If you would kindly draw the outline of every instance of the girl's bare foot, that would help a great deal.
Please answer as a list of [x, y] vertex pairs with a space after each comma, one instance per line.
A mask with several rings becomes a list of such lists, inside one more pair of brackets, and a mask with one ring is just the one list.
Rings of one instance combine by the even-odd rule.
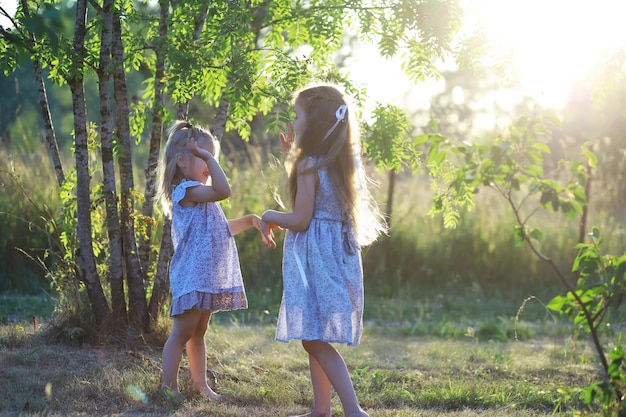
[[362, 410], [361, 409], [359, 413], [348, 416], [346, 414], [346, 417], [369, 417], [369, 414]]
[[215, 401], [220, 401], [223, 399], [222, 395], [218, 394], [209, 387], [208, 386], [198, 390], [199, 393], [209, 399]]

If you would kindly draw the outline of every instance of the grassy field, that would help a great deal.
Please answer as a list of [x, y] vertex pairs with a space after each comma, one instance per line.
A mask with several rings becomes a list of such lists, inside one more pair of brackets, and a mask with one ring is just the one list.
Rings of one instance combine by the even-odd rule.
[[[520, 304], [505, 303], [502, 297], [451, 299], [429, 295], [419, 300], [370, 300], [362, 344], [356, 347], [337, 346], [346, 359], [360, 402], [372, 417], [439, 416], [505, 416], [600, 415], [599, 410], [591, 410], [582, 402], [580, 390], [599, 378], [596, 358], [582, 335], [578, 336], [566, 324], [529, 305], [516, 322]], [[184, 400], [172, 401], [159, 392], [161, 345], [171, 323], [166, 319], [162, 322], [161, 338], [140, 343], [112, 343], [102, 346], [74, 343], [62, 344], [46, 342], [47, 326], [44, 318], [35, 332], [31, 320], [5, 322], [0, 328], [0, 415], [81, 416], [91, 415], [214, 416], [285, 416], [307, 412], [312, 401], [306, 354], [298, 342], [285, 344], [273, 341], [274, 329], [270, 313], [265, 322], [243, 324], [237, 316], [221, 312], [207, 333], [207, 354], [210, 384], [227, 399], [220, 403], [207, 401], [192, 392], [184, 357], [180, 377]], [[335, 395], [333, 415], [343, 416], [340, 405]]]

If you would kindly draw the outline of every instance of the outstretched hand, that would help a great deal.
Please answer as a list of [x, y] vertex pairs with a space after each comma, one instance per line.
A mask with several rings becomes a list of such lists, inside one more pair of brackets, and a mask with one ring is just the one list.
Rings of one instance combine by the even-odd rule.
[[261, 218], [255, 215], [253, 218], [253, 225], [261, 234], [263, 242], [270, 248], [276, 248], [276, 243], [274, 239], [274, 230], [278, 231], [282, 231], [282, 228], [276, 225], [264, 222]]
[[286, 123], [287, 133], [285, 134], [282, 132], [279, 133], [279, 137], [281, 149], [282, 154], [288, 154], [294, 141], [295, 137], [295, 133], [293, 129], [292, 123]]

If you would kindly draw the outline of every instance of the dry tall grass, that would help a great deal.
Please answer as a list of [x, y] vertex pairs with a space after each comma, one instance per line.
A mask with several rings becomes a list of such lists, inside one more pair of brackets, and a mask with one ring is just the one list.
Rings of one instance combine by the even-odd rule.
[[[39, 335], [21, 335], [18, 343], [0, 348], [1, 415], [74, 416], [108, 415], [187, 416], [193, 415], [265, 417], [285, 416], [307, 412], [312, 402], [306, 354], [298, 342], [283, 344], [273, 340], [274, 327], [268, 326], [228, 326], [212, 325], [207, 334], [207, 356], [210, 384], [226, 397], [226, 401], [218, 403], [206, 400], [191, 392], [190, 377], [183, 360], [180, 379], [184, 397], [180, 402], [168, 399], [160, 391], [160, 347], [76, 346], [45, 344]], [[351, 371], [358, 397], [372, 417], [435, 416], [548, 416], [561, 404], [564, 416], [585, 408], [579, 398], [578, 388], [588, 385], [597, 376], [593, 358], [584, 344], [565, 337], [541, 337], [525, 342], [503, 341], [480, 341], [475, 337], [448, 339], [403, 336], [394, 331], [366, 326], [362, 345], [353, 348], [338, 346]], [[333, 415], [342, 416], [340, 404], [333, 396]], [[23, 334], [32, 333], [32, 329], [22, 329]]]

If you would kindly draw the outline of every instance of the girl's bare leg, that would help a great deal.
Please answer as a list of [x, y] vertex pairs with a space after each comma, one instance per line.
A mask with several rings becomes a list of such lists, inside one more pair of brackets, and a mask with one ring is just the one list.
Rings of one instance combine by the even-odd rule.
[[[328, 343], [319, 341], [302, 341], [303, 345], [305, 349], [315, 360], [325, 375], [326, 379], [330, 383], [337, 393], [343, 406], [345, 417], [366, 417], [369, 415], [363, 411], [359, 405], [346, 364], [342, 357], [336, 349]], [[318, 395], [326, 395], [323, 385], [319, 383], [324, 381], [322, 380], [318, 381], [318, 393], [315, 392], [315, 381], [313, 381], [314, 376], [312, 371], [311, 375], [314, 386], [315, 408], [318, 403]], [[308, 415], [312, 417], [325, 416], [326, 414], [314, 414], [319, 411], [314, 408], [314, 412]], [[325, 397], [319, 397], [322, 404]], [[330, 410], [328, 410], [328, 415], [330, 415]], [[323, 391], [319, 391], [320, 387]]]
[[309, 354], [309, 363], [314, 399], [314, 405], [313, 410], [311, 413], [301, 416], [295, 416], [298, 417], [331, 417], [331, 384], [324, 371], [315, 357]]
[[313, 411], [307, 414], [293, 417], [331, 417], [331, 390], [332, 386], [320, 364], [314, 356], [309, 354], [309, 363], [314, 399], [314, 404]]
[[163, 373], [162, 388], [166, 388], [177, 394], [179, 393], [178, 378], [178, 372], [184, 347], [188, 340], [192, 337], [194, 330], [197, 326], [202, 312], [191, 310], [173, 318], [173, 324], [172, 331], [163, 348], [162, 359], [162, 367]]
[[206, 377], [206, 348], [205, 335], [212, 312], [202, 312], [193, 333], [191, 337], [186, 343], [186, 347], [194, 389], [209, 398], [216, 400], [222, 397], [213, 391], [208, 385]]

